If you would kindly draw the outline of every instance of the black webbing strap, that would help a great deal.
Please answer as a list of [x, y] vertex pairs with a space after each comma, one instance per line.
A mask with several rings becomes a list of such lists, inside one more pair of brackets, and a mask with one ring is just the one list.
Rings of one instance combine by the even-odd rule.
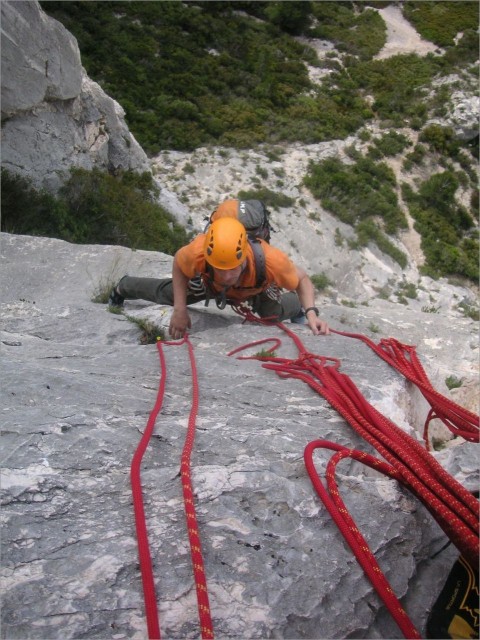
[[260, 241], [253, 239], [249, 238], [249, 243], [252, 249], [254, 257], [255, 265], [256, 279], [255, 284], [255, 288], [261, 288], [266, 280], [266, 264], [265, 255]]

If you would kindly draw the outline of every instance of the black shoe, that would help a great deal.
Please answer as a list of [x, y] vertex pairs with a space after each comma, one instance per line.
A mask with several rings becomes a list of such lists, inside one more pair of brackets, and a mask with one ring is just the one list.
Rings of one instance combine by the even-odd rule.
[[119, 308], [123, 307], [124, 302], [125, 298], [123, 297], [117, 292], [116, 287], [114, 287], [111, 292], [109, 298], [108, 305], [111, 307]]

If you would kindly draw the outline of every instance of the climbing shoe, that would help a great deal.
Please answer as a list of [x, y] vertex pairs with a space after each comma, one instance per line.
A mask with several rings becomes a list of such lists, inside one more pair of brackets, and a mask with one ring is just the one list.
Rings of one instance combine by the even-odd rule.
[[306, 324], [306, 316], [302, 308], [299, 313], [295, 316], [290, 319], [291, 324], [292, 323], [299, 324]]
[[114, 287], [111, 291], [108, 303], [109, 307], [119, 308], [123, 306], [125, 298], [123, 297], [117, 292], [116, 287]]

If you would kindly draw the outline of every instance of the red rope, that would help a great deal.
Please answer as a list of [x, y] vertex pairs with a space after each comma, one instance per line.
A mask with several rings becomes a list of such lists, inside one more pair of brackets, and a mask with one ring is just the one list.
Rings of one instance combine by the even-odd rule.
[[196, 588], [198, 609], [202, 638], [209, 639], [214, 638], [211, 618], [204, 565], [193, 497], [190, 467], [190, 459], [194, 441], [196, 420], [199, 402], [198, 379], [193, 348], [186, 334], [184, 339], [178, 342], [157, 342], [161, 368], [161, 377], [155, 405], [149, 417], [145, 431], [136, 450], [131, 463], [131, 480], [140, 567], [142, 578], [148, 635], [150, 640], [157, 640], [161, 638], [158, 617], [155, 588], [143, 501], [140, 471], [142, 459], [151, 437], [157, 417], [162, 407], [167, 376], [163, 345], [179, 346], [187, 343], [192, 373], [192, 402], [186, 438], [181, 459], [181, 476], [184, 499], [184, 505]]
[[190, 461], [194, 441], [199, 401], [198, 379], [196, 365], [192, 345], [187, 335], [184, 339], [188, 347], [192, 373], [193, 389], [193, 401], [189, 417], [187, 434], [181, 458], [181, 476], [184, 499], [184, 505], [191, 552], [191, 556], [194, 573], [197, 597], [197, 602], [202, 639], [214, 639], [212, 619], [211, 619], [207, 585], [198, 526], [195, 509], [193, 492], [191, 480]]
[[[477, 415], [444, 396], [434, 389], [429, 380], [427, 375], [418, 358], [414, 346], [404, 344], [393, 338], [381, 339], [378, 345], [366, 336], [362, 334], [345, 332], [331, 329], [331, 333], [361, 340], [386, 362], [419, 388], [421, 392], [431, 407], [426, 419], [423, 435], [427, 450], [429, 449], [428, 428], [431, 419], [439, 418], [454, 435], [463, 437], [467, 441], [480, 443], [480, 421]], [[258, 318], [249, 307], [240, 304], [232, 308], [247, 321], [270, 325], [277, 323], [275, 318]], [[294, 341], [300, 353], [306, 353], [304, 346], [294, 333], [289, 331], [284, 325], [280, 325], [283, 330], [287, 332]]]
[[[262, 367], [273, 370], [282, 378], [296, 378], [302, 380], [323, 397], [343, 416], [356, 431], [384, 457], [386, 464], [364, 454], [342, 448], [335, 444], [316, 441], [307, 446], [305, 453], [306, 465], [314, 487], [352, 548], [356, 556], [406, 637], [418, 638], [418, 632], [403, 612], [388, 583], [376, 564], [372, 562], [373, 556], [340, 498], [334, 482], [333, 470], [340, 459], [347, 456], [361, 458], [369, 464], [397, 479], [418, 497], [461, 552], [474, 565], [478, 563], [479, 546], [478, 501], [437, 462], [434, 457], [417, 442], [369, 404], [349, 377], [339, 371], [340, 362], [336, 359], [312, 354], [307, 351], [298, 336], [279, 322], [277, 326], [287, 333], [295, 343], [299, 352], [298, 359], [267, 358]], [[327, 477], [330, 487], [330, 495], [326, 492], [315, 470], [312, 457], [313, 450], [320, 445], [339, 450], [327, 467]], [[454, 424], [460, 411], [449, 406], [448, 411]], [[248, 311], [241, 310], [245, 320], [257, 321], [256, 317]], [[411, 358], [412, 368], [422, 376], [417, 359]], [[427, 394], [438, 404], [440, 394]], [[227, 354], [236, 353], [251, 346], [247, 344]], [[402, 364], [401, 371], [407, 368]]]
[[[343, 458], [351, 457], [401, 482], [401, 478], [395, 468], [368, 454], [347, 448], [328, 441], [318, 440], [308, 444], [304, 452], [305, 464], [312, 483], [315, 489], [352, 550], [357, 559], [401, 630], [405, 638], [422, 638], [410, 620], [380, 568], [366, 541], [348, 512], [339, 494], [334, 475], [335, 467]], [[327, 470], [328, 492], [323, 485], [317, 473], [313, 460], [313, 451], [318, 448], [327, 448], [337, 451], [328, 464]]]
[[157, 343], [161, 365], [161, 377], [155, 405], [149, 417], [146, 428], [135, 452], [131, 464], [131, 482], [139, 558], [143, 587], [148, 636], [152, 640], [156, 640], [161, 638], [158, 618], [155, 589], [145, 516], [143, 501], [141, 481], [141, 462], [154, 428], [156, 419], [163, 403], [166, 377], [165, 361], [163, 351]]
[[417, 356], [415, 347], [403, 344], [393, 338], [383, 339], [377, 345], [367, 337], [363, 335], [332, 330], [333, 333], [362, 340], [366, 344], [391, 366], [396, 369], [417, 386], [432, 408], [427, 417], [424, 429], [424, 438], [427, 449], [429, 448], [428, 435], [428, 427], [431, 420], [435, 418], [439, 418], [453, 434], [472, 442], [480, 442], [480, 424], [479, 417], [465, 408], [460, 406], [434, 389], [429, 380]]

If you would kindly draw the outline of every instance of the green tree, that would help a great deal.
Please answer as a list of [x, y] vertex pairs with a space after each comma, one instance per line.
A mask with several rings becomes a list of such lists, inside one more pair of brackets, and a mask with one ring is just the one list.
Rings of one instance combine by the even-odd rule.
[[270, 21], [288, 33], [295, 35], [301, 34], [308, 26], [310, 22], [312, 11], [312, 3], [307, 0], [300, 2], [269, 2], [265, 11], [265, 14]]

